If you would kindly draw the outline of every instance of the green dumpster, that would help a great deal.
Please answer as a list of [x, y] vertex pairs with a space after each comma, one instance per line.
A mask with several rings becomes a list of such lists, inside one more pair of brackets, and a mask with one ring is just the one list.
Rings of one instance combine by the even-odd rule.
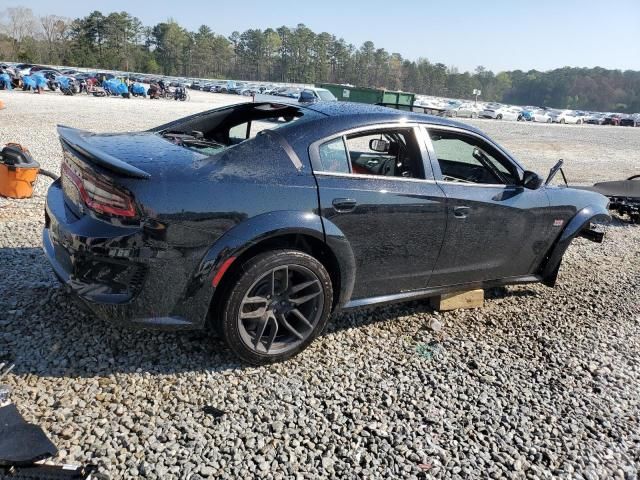
[[415, 94], [406, 92], [392, 91], [362, 87], [357, 87], [346, 85], [324, 83], [315, 86], [329, 90], [339, 101], [346, 101], [373, 104], [384, 104], [398, 108], [403, 106], [410, 107], [413, 103], [415, 99]]

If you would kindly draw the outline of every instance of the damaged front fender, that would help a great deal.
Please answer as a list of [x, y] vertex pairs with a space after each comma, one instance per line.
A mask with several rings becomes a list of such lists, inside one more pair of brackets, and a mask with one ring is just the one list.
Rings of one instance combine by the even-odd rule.
[[560, 265], [563, 256], [573, 239], [580, 236], [599, 243], [604, 239], [604, 233], [592, 229], [592, 223], [608, 223], [611, 219], [606, 205], [590, 205], [578, 211], [574, 216], [567, 224], [562, 233], [553, 245], [544, 260], [540, 269], [539, 275], [542, 279], [542, 283], [550, 287], [555, 286]]

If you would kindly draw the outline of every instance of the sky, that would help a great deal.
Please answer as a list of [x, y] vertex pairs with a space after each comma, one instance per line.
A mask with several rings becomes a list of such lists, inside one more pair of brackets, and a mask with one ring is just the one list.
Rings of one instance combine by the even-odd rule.
[[303, 23], [317, 33], [327, 31], [359, 47], [364, 41], [371, 40], [375, 45], [413, 60], [422, 57], [467, 71], [473, 71], [479, 64], [494, 71], [521, 69], [549, 70], [558, 67], [569, 66], [640, 70], [640, 0], [446, 0], [364, 1], [326, 0], [318, 1], [190, 0], [186, 2], [171, 0], [110, 0], [106, 2], [53, 2], [49, 0], [0, 0], [0, 11], [9, 6], [29, 6], [37, 15], [54, 14], [74, 18], [86, 15], [96, 8], [104, 14], [114, 11], [126, 11], [137, 17], [146, 25], [154, 25], [171, 17], [191, 31], [204, 23], [217, 33], [228, 36], [235, 30], [242, 32], [247, 29], [297, 25]]

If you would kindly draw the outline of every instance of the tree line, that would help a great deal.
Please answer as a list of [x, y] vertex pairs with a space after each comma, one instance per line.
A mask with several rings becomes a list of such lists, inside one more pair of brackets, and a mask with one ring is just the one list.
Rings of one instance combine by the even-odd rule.
[[640, 72], [589, 68], [561, 68], [543, 72], [534, 70], [524, 71], [518, 70], [495, 73], [480, 66], [473, 72], [461, 72], [442, 63], [432, 63], [427, 58], [408, 59], [396, 52], [391, 53], [368, 40], [358, 47], [330, 33], [316, 33], [303, 24], [234, 32], [228, 37], [216, 33], [204, 24], [195, 31], [189, 31], [172, 19], [147, 27], [137, 18], [126, 12], [101, 13], [97, 10], [82, 18], [68, 19], [54, 15], [38, 16], [26, 7], [6, 8], [0, 17], [0, 58], [5, 60], [84, 67], [202, 78], [228, 78], [248, 80], [297, 83], [317, 83], [328, 82], [414, 92], [421, 94], [458, 98], [471, 98], [474, 88], [482, 91], [481, 100], [518, 104], [589, 110], [635, 112], [640, 111]]

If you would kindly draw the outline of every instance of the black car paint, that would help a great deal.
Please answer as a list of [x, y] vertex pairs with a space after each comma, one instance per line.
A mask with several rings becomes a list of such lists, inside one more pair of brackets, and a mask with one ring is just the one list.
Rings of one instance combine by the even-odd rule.
[[[425, 296], [479, 286], [538, 281], [553, 285], [562, 254], [572, 239], [593, 221], [607, 219], [605, 198], [593, 193], [549, 186], [533, 191], [520, 186], [500, 187], [472, 186], [453, 199], [462, 187], [438, 181], [437, 166], [428, 142], [423, 149], [426, 180], [360, 176], [340, 177], [313, 173], [309, 145], [319, 140], [362, 126], [388, 124], [460, 129], [492, 142], [475, 128], [440, 118], [351, 103], [332, 102], [299, 107], [306, 114], [299, 120], [270, 133], [261, 134], [211, 157], [171, 144], [156, 132], [207, 117], [207, 111], [144, 133], [101, 135], [60, 129], [65, 155], [88, 157], [96, 174], [116, 179], [119, 186], [132, 192], [142, 215], [138, 223], [124, 222], [86, 211], [64, 196], [60, 180], [51, 185], [47, 197], [44, 249], [58, 277], [100, 317], [119, 322], [171, 328], [203, 328], [215, 293], [214, 279], [221, 268], [267, 241], [283, 238], [322, 245], [335, 268], [337, 309]], [[357, 204], [352, 212], [337, 213], [331, 201], [337, 197], [354, 198]], [[466, 218], [454, 217], [461, 202], [469, 209]], [[116, 159], [129, 167], [107, 165], [110, 158]]]

